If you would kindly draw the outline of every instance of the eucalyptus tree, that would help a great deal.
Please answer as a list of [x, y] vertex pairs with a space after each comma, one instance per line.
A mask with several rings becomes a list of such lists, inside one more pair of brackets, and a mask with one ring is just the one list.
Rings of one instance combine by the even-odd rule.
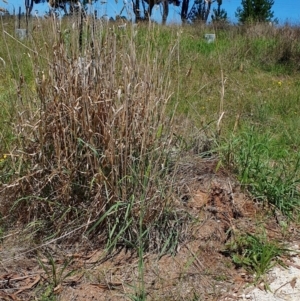
[[[162, 23], [165, 24], [169, 13], [169, 4], [172, 4], [176, 6], [180, 6], [180, 0], [132, 0], [134, 13], [136, 17], [136, 21], [143, 20], [143, 19], [148, 20], [149, 20], [152, 14], [153, 8], [156, 5], [162, 5], [163, 10], [162, 15]], [[142, 18], [141, 14], [141, 10], [144, 14], [144, 18]], [[142, 9], [141, 8], [142, 5]]]
[[186, 23], [188, 19], [188, 15], [189, 3], [190, 0], [182, 0], [181, 15], [181, 19], [183, 23]]
[[[96, 2], [98, 0], [25, 0], [25, 5], [27, 9], [27, 6], [29, 10], [29, 14], [30, 14], [33, 8], [34, 4], [38, 4], [47, 2], [52, 9], [62, 9], [66, 15], [71, 14], [75, 12], [77, 7], [81, 6], [81, 7], [85, 8], [87, 4], [92, 4]], [[68, 8], [69, 6], [69, 12], [68, 10], [67, 6]]]
[[189, 11], [190, 1], [191, 0], [182, 0], [181, 13], [181, 19], [183, 23], [185, 23], [189, 21], [191, 22], [195, 22], [199, 21], [205, 23], [207, 22], [210, 15], [213, 4], [216, 3], [217, 5], [217, 9], [213, 9], [212, 20], [216, 21], [227, 19], [227, 14], [225, 10], [221, 9], [222, 1], [223, 0], [195, 0], [192, 6]]

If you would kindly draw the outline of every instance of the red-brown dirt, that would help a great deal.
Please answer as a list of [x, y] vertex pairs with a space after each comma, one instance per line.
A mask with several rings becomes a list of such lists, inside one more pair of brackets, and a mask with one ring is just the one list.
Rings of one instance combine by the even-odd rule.
[[[236, 269], [230, 258], [224, 255], [225, 244], [241, 233], [256, 233], [263, 230], [272, 239], [294, 240], [298, 237], [299, 229], [292, 224], [283, 234], [276, 218], [270, 210], [255, 202], [241, 190], [240, 184], [225, 170], [217, 169], [217, 159], [203, 159], [192, 156], [179, 163], [177, 176], [174, 182], [176, 188], [178, 209], [187, 212], [193, 217], [187, 226], [188, 240], [178, 245], [176, 256], [166, 255], [159, 258], [157, 254], [144, 254], [143, 271], [140, 270], [139, 258], [135, 253], [119, 249], [113, 254], [107, 254], [101, 249], [93, 249], [84, 244], [73, 246], [52, 243], [35, 249], [24, 244], [21, 230], [11, 233], [3, 239], [0, 252], [1, 259], [0, 274], [0, 300], [60, 300], [64, 301], [109, 300], [138, 300], [139, 291], [145, 291], [146, 300], [226, 300], [234, 300], [234, 296], [253, 279], [242, 269]], [[53, 264], [49, 264], [46, 254], [52, 254]], [[73, 258], [61, 274], [64, 264], [69, 258]]]

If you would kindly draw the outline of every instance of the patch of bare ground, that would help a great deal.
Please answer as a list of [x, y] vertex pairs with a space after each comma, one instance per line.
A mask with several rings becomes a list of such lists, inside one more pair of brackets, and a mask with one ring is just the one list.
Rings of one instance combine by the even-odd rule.
[[[64, 301], [101, 300], [138, 300], [138, 294], [141, 289], [145, 292], [147, 300], [233, 300], [253, 279], [244, 269], [237, 269], [223, 251], [226, 243], [241, 233], [255, 233], [263, 228], [269, 237], [289, 241], [299, 238], [298, 228], [293, 224], [283, 232], [278, 225], [278, 219], [283, 217], [272, 214], [270, 209], [261, 207], [245, 194], [235, 179], [225, 170], [218, 168], [218, 159], [203, 159], [192, 156], [179, 162], [177, 175], [174, 184], [178, 194], [177, 202], [178, 210], [187, 211], [192, 217], [188, 226], [189, 232], [189, 239], [178, 246], [176, 256], [165, 255], [159, 258], [156, 254], [143, 254], [143, 272], [136, 252], [120, 250], [108, 255], [101, 249], [92, 249], [83, 243], [75, 247], [52, 243], [28, 252], [28, 248], [20, 243], [16, 234], [3, 239], [0, 252], [1, 263], [0, 270], [0, 300], [60, 300]], [[49, 264], [49, 253], [52, 259]]]

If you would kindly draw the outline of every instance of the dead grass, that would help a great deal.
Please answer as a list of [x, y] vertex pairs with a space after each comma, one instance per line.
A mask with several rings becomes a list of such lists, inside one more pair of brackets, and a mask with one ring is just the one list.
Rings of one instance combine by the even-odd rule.
[[[78, 239], [82, 233], [96, 239], [98, 244], [106, 242], [109, 248], [120, 244], [131, 248], [142, 242], [146, 249], [174, 249], [177, 242], [168, 245], [173, 231], [168, 224], [175, 219], [176, 224], [176, 213], [168, 213], [172, 202], [171, 190], [172, 182], [172, 172], [170, 156], [172, 144], [172, 116], [166, 114], [166, 107], [171, 96], [169, 71], [171, 59], [176, 48], [176, 40], [166, 61], [162, 61], [157, 52], [153, 51], [150, 39], [144, 49], [138, 53], [135, 41], [136, 32], [133, 27], [127, 31], [105, 27], [99, 32], [94, 32], [91, 26], [85, 26], [81, 38], [81, 47], [72, 47], [72, 33], [68, 32], [68, 39], [63, 33], [61, 27], [53, 22], [49, 34], [52, 34], [53, 46], [47, 40], [41, 51], [34, 40], [26, 49], [36, 46], [29, 51], [35, 76], [34, 90], [31, 94], [22, 78], [18, 84], [19, 98], [17, 109], [19, 113], [13, 131], [18, 142], [9, 157], [9, 163], [15, 174], [1, 191], [5, 198], [0, 207], [8, 222], [21, 222], [26, 225], [32, 221], [36, 232], [45, 236], [57, 237], [80, 226], [82, 230], [72, 234], [68, 239], [74, 241]], [[80, 37], [80, 32], [74, 32], [75, 36]]]

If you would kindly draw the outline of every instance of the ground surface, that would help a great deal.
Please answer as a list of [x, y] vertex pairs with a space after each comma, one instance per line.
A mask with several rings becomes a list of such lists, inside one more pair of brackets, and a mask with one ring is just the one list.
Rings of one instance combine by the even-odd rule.
[[264, 293], [264, 283], [260, 282], [256, 288], [250, 286], [254, 277], [241, 268], [237, 269], [229, 256], [224, 253], [225, 245], [241, 233], [257, 233], [263, 231], [271, 239], [284, 241], [298, 249], [299, 228], [291, 223], [283, 229], [279, 226], [280, 214], [272, 214], [271, 208], [263, 208], [244, 193], [236, 181], [230, 174], [217, 167], [217, 159], [196, 159], [192, 156], [184, 159], [180, 162], [177, 177], [175, 181], [178, 198], [177, 205], [179, 210], [188, 211], [195, 221], [186, 226], [190, 234], [189, 239], [178, 246], [176, 256], [164, 256], [160, 258], [154, 254], [144, 254], [144, 274], [139, 268], [139, 259], [136, 254], [119, 250], [109, 256], [101, 249], [91, 249], [87, 241], [72, 247], [59, 243], [51, 243], [43, 246], [28, 244], [19, 230], [14, 230], [4, 237], [0, 251], [0, 300], [61, 300], [65, 301], [102, 300], [138, 300], [139, 291], [145, 291], [147, 300], [258, 300], [266, 301], [279, 300], [299, 300], [300, 292], [300, 263], [295, 256], [284, 260], [287, 265], [286, 269], [279, 268], [273, 269], [264, 280], [275, 285], [271, 286], [272, 293]]

